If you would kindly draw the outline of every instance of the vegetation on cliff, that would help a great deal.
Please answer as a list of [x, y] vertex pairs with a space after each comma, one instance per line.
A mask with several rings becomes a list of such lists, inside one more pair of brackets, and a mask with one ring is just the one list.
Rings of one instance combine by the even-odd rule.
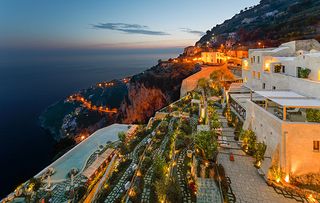
[[196, 43], [199, 45], [206, 45], [208, 42], [217, 47], [231, 39], [231, 44], [236, 46], [243, 45], [251, 47], [256, 46], [256, 42], [259, 41], [263, 43], [263, 46], [276, 46], [284, 42], [299, 39], [316, 38], [319, 42], [320, 38], [320, 27], [319, 23], [320, 19], [320, 2], [317, 0], [261, 0], [259, 4], [242, 10], [230, 19], [229, 19], [207, 31], [207, 33]]

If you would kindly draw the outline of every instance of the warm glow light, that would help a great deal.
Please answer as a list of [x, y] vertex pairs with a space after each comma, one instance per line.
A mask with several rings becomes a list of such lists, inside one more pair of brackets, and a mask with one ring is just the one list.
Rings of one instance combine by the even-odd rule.
[[278, 177], [276, 180], [277, 184], [278, 183], [280, 182], [280, 178]]
[[258, 167], [262, 166], [261, 165], [261, 161], [258, 161], [257, 166]]
[[85, 139], [85, 136], [83, 134], [81, 137], [81, 141]]
[[137, 175], [138, 177], [141, 176], [141, 173], [139, 169], [137, 172]]
[[314, 198], [312, 194], [311, 193], [308, 197], [309, 202], [315, 202], [313, 203], [317, 202], [315, 198]]
[[270, 65], [271, 64], [267, 63], [265, 65], [265, 71], [270, 71]]
[[244, 68], [248, 68], [248, 61], [246, 60], [243, 61]]
[[285, 182], [289, 183], [290, 181], [289, 175], [287, 174], [285, 178]]

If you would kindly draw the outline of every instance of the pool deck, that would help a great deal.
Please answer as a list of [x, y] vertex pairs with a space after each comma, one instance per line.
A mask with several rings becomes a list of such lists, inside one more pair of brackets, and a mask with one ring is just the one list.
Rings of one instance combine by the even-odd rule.
[[99, 145], [105, 145], [109, 141], [113, 142], [118, 140], [118, 133], [124, 131], [126, 132], [129, 129], [130, 125], [120, 124], [114, 124], [107, 127], [100, 129], [95, 132], [85, 140], [77, 145], [65, 154], [48, 166], [34, 177], [39, 177], [43, 174], [50, 168], [54, 168], [55, 172], [51, 177], [51, 182], [59, 182], [64, 181], [67, 177], [67, 175], [72, 168], [77, 168], [81, 173], [88, 159], [94, 152], [98, 150]]

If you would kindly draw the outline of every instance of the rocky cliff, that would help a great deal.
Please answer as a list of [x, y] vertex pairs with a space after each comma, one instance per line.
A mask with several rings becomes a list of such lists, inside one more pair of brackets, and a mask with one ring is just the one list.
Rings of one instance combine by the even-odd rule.
[[161, 63], [140, 74], [133, 76], [128, 86], [128, 94], [120, 106], [120, 110], [118, 116], [118, 121], [125, 123], [145, 122], [158, 110], [179, 98], [180, 94], [181, 83], [184, 79], [200, 70], [194, 63], [169, 63], [165, 62], [165, 65]]

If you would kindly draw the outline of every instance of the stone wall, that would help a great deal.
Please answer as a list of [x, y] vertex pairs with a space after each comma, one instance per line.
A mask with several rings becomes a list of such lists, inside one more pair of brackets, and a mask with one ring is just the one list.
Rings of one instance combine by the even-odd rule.
[[182, 81], [182, 83], [180, 91], [180, 98], [184, 97], [187, 93], [188, 92], [196, 89], [197, 88], [198, 80], [202, 78], [210, 79], [210, 74], [215, 70], [224, 66], [225, 65], [220, 65], [222, 66], [212, 66], [202, 67], [202, 70], [190, 76]]
[[313, 141], [320, 141], [320, 125], [315, 123], [295, 123], [283, 122], [283, 131], [285, 136], [286, 142], [286, 146], [284, 150], [285, 156], [286, 157], [285, 162], [286, 171], [293, 174], [297, 176], [309, 173], [316, 173], [320, 174], [320, 152], [313, 151]]
[[313, 152], [313, 141], [320, 141], [320, 125], [316, 123], [309, 123], [285, 122], [276, 117], [259, 106], [248, 100], [247, 118], [243, 126], [247, 129], [252, 129], [256, 134], [258, 142], [266, 142], [267, 148], [265, 156], [271, 158], [266, 158], [261, 168], [266, 175], [270, 167], [274, 164], [279, 164], [283, 172], [297, 176], [309, 173], [320, 173], [320, 152]]

